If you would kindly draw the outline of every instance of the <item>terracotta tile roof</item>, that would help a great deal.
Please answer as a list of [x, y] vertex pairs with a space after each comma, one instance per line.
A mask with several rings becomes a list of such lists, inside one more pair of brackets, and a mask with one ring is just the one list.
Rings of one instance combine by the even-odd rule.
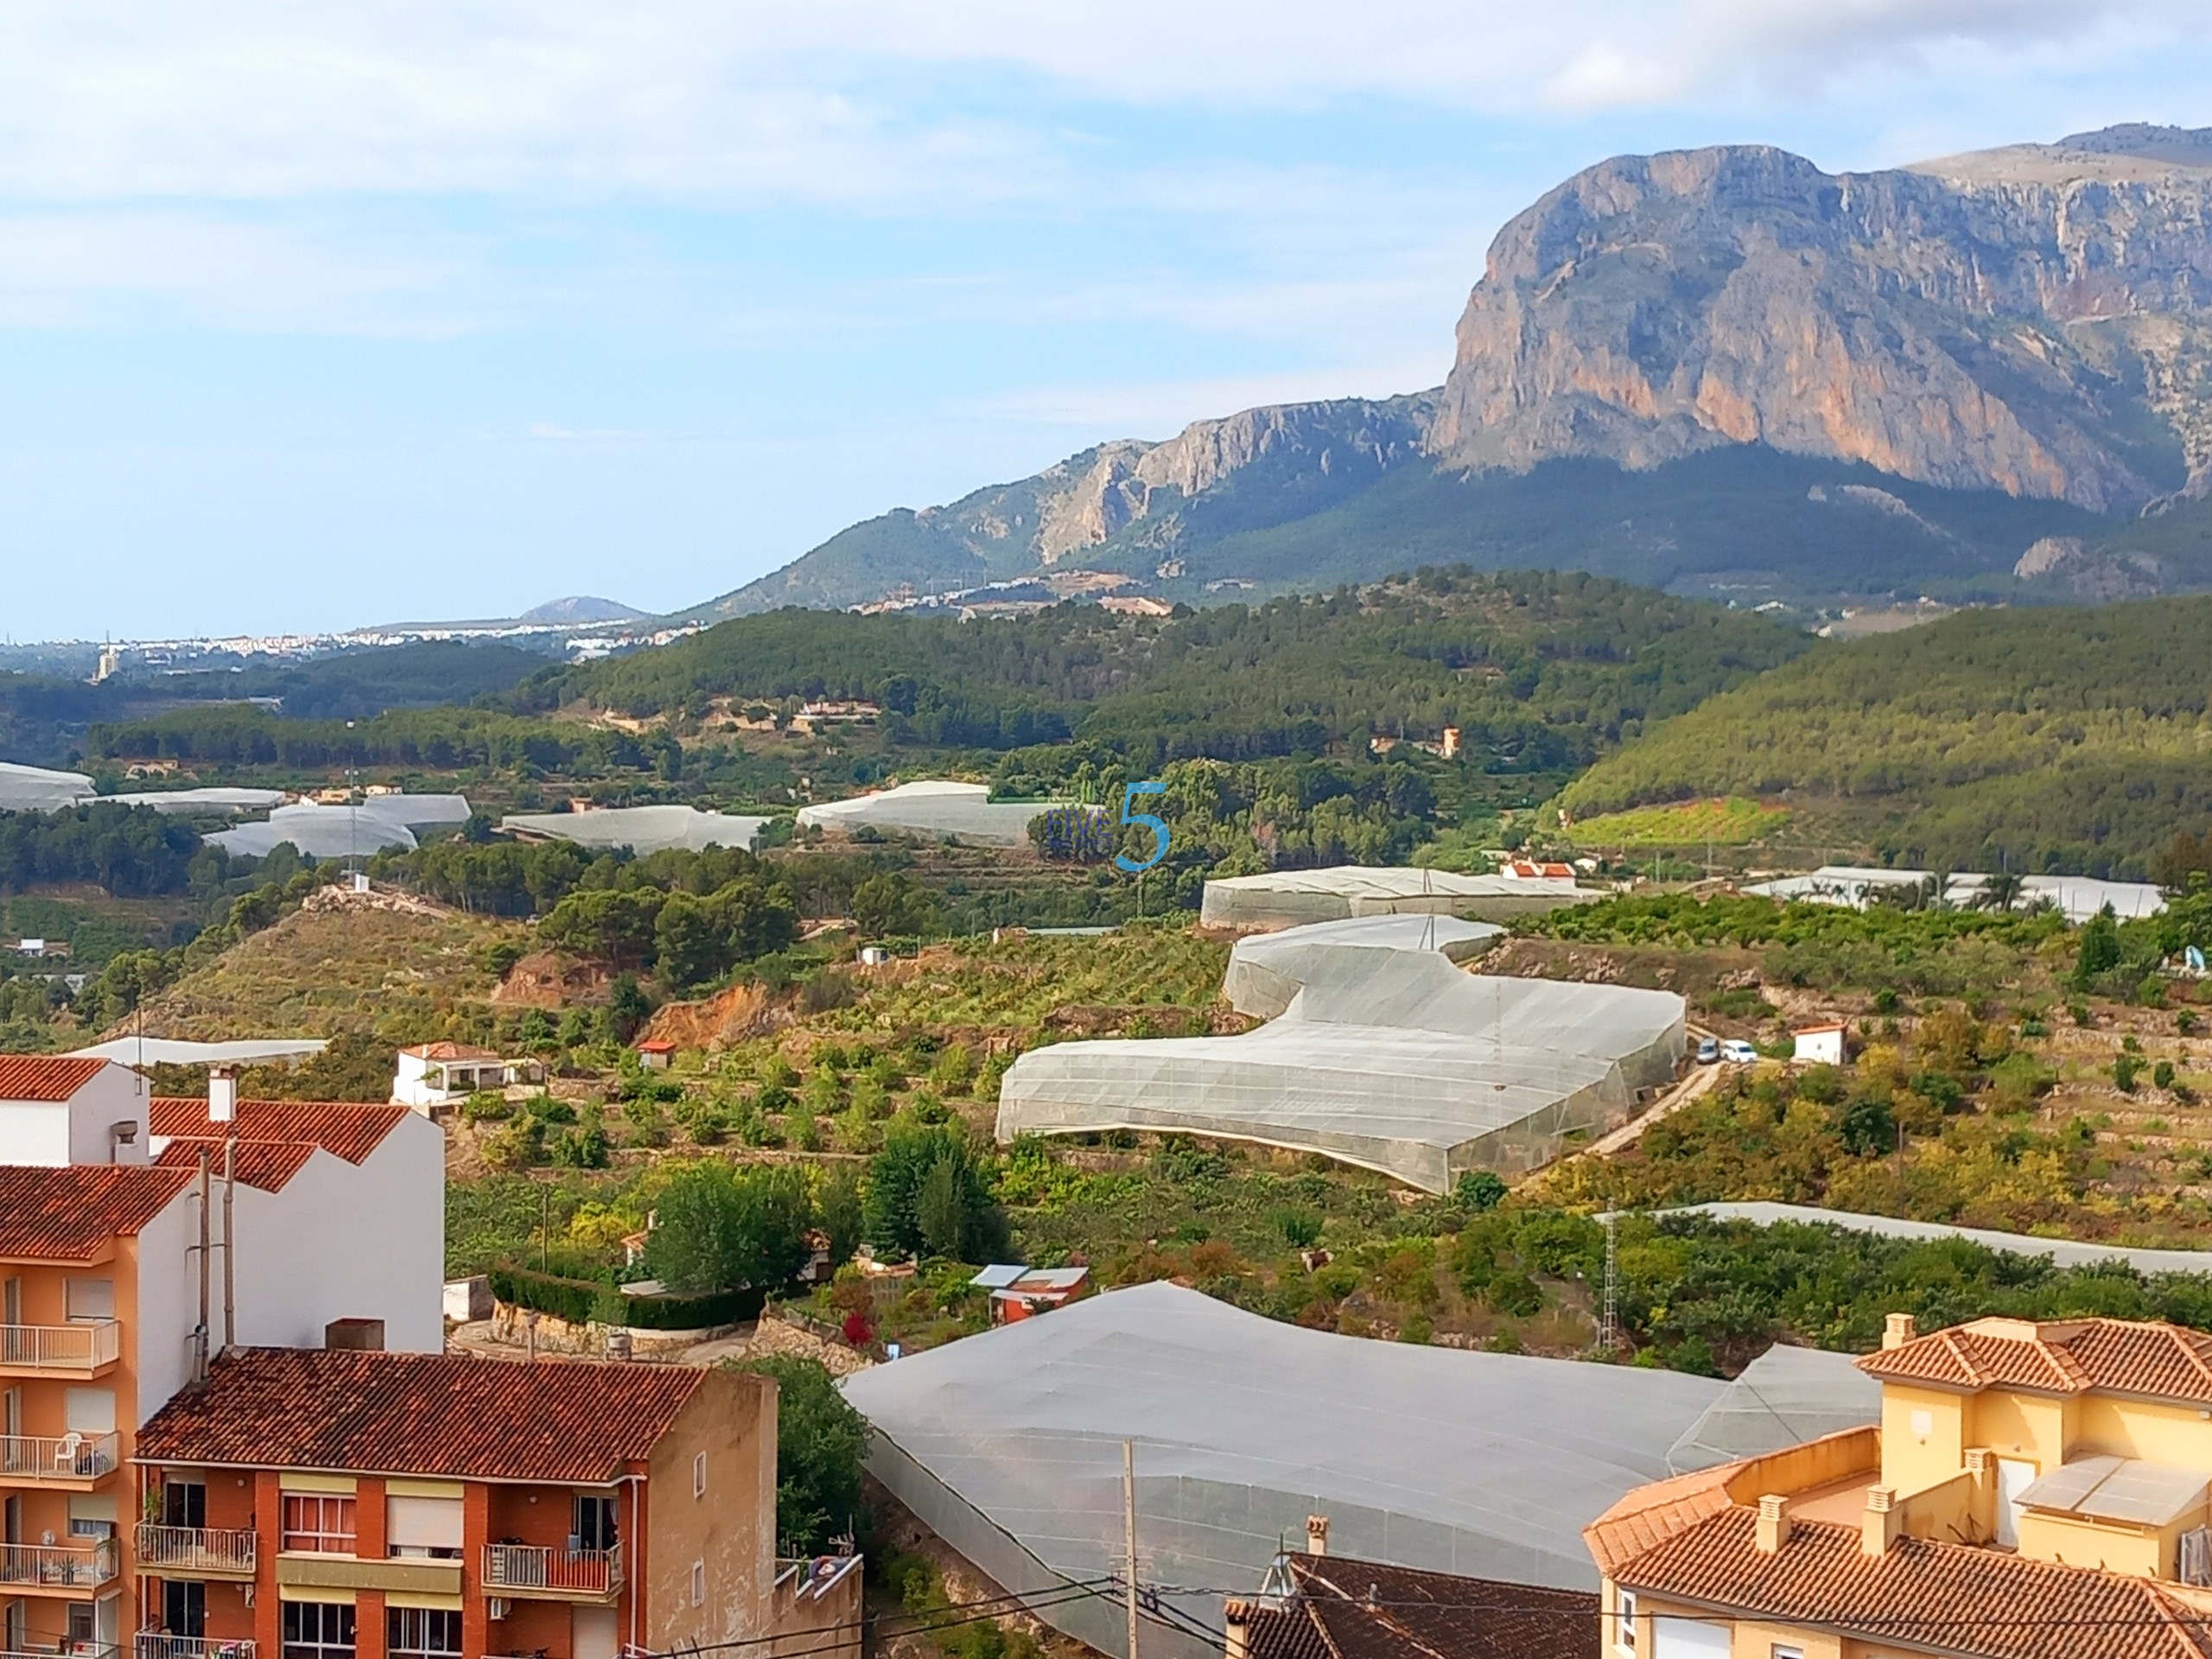
[[[316, 1145], [354, 1164], [362, 1163], [410, 1113], [405, 1106], [357, 1103], [245, 1100], [238, 1102], [230, 1130], [241, 1141]], [[156, 1097], [151, 1103], [149, 1128], [153, 1135], [178, 1139], [220, 1141], [226, 1128], [209, 1121], [205, 1098]]]
[[110, 1063], [101, 1058], [0, 1055], [0, 1100], [23, 1102], [55, 1103], [68, 1101]]
[[1290, 1555], [1284, 1560], [1297, 1595], [1279, 1609], [1255, 1606], [1248, 1629], [1251, 1659], [1599, 1659], [1600, 1603], [1595, 1594], [1439, 1573], [1337, 1556]]
[[0, 1166], [0, 1257], [76, 1261], [92, 1260], [112, 1236], [135, 1235], [185, 1188], [188, 1178], [175, 1170], [127, 1166], [99, 1165], [65, 1166]]
[[[235, 1149], [233, 1169], [238, 1181], [266, 1192], [280, 1192], [307, 1164], [318, 1148], [308, 1142], [240, 1141]], [[171, 1142], [156, 1161], [162, 1167], [191, 1171], [196, 1179], [199, 1155], [203, 1146], [211, 1151], [210, 1166], [214, 1178], [220, 1179], [225, 1165], [221, 1143], [180, 1138]]]
[[1584, 1529], [1584, 1535], [1600, 1572], [1611, 1577], [1618, 1564], [1635, 1558], [1666, 1539], [1732, 1506], [1726, 1483], [1740, 1465], [1723, 1465], [1633, 1489]]
[[2042, 1323], [1986, 1318], [1861, 1357], [1859, 1367], [1879, 1379], [1967, 1390], [2006, 1387], [2067, 1395], [2103, 1391], [2196, 1404], [2212, 1404], [2212, 1336], [2166, 1323], [2096, 1319]]
[[443, 1040], [403, 1048], [399, 1052], [433, 1062], [463, 1060], [495, 1060], [500, 1058], [496, 1051], [475, 1046]]
[[394, 1473], [446, 1478], [596, 1483], [610, 1480], [647, 1456], [682, 1405], [716, 1372], [672, 1365], [506, 1363], [464, 1357], [322, 1350], [244, 1349], [219, 1357], [205, 1387], [174, 1396], [139, 1433], [137, 1446], [141, 1459], [315, 1471]]
[[1635, 1591], [1751, 1617], [1848, 1632], [1880, 1646], [2003, 1659], [2212, 1659], [2212, 1614], [2198, 1613], [2145, 1579], [2024, 1558], [2005, 1551], [1916, 1539], [1901, 1539], [1878, 1559], [1864, 1555], [1858, 1529], [1798, 1520], [1779, 1552], [1764, 1555], [1755, 1547], [1756, 1514], [1732, 1505], [1620, 1565], [1611, 1576]]

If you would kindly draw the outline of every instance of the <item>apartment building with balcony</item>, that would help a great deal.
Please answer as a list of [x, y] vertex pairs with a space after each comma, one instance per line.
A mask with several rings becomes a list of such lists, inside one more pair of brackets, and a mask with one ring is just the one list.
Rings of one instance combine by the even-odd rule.
[[620, 1652], [729, 1643], [761, 1659], [858, 1659], [861, 1580], [858, 1557], [784, 1561], [775, 1554], [776, 1390], [772, 1378], [697, 1368], [548, 1362], [532, 1364], [464, 1357], [242, 1348], [217, 1359], [206, 1384], [176, 1396], [148, 1424], [139, 1441], [139, 1659], [613, 1659]]
[[0, 1057], [0, 1656], [78, 1652], [105, 1659], [130, 1641], [136, 1605], [130, 1459], [137, 1430], [225, 1342], [321, 1343], [333, 1321], [367, 1320], [390, 1346], [441, 1347], [442, 1147], [439, 1131], [402, 1109], [233, 1101], [153, 1102], [137, 1073], [99, 1058]]
[[1603, 1579], [1605, 1647], [1611, 1659], [1899, 1659], [1925, 1654], [1969, 1659], [2206, 1659], [2212, 1655], [2212, 1335], [2166, 1324], [2098, 1319], [2039, 1322], [1991, 1318], [1922, 1336], [1909, 1315], [1891, 1315], [1883, 1348], [1858, 1363], [1884, 1387], [1879, 1424], [1637, 1490], [1586, 1532]]

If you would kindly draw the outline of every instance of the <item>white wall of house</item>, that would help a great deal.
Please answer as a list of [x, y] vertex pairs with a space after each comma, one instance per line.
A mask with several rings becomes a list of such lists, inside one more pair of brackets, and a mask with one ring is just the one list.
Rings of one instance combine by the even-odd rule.
[[1846, 1061], [1846, 1033], [1840, 1028], [1797, 1032], [1794, 1033], [1794, 1059], [1800, 1062], [1841, 1066]]
[[276, 1194], [240, 1185], [236, 1200], [237, 1339], [241, 1344], [321, 1347], [328, 1322], [345, 1317], [382, 1319], [387, 1349], [435, 1352], [443, 1345], [443, 1136], [428, 1120], [410, 1116], [359, 1166], [320, 1149]]
[[[137, 1242], [138, 1288], [136, 1325], [137, 1392], [136, 1427], [141, 1426], [188, 1380], [191, 1361], [190, 1336], [197, 1319], [197, 1263], [193, 1250], [198, 1241], [199, 1211], [196, 1188], [188, 1185], [139, 1232]], [[219, 1258], [214, 1260], [211, 1279], [213, 1302], [219, 1310]]]
[[[129, 1068], [109, 1062], [67, 1103], [0, 1101], [0, 1163], [48, 1166], [118, 1163], [143, 1164], [149, 1160], [147, 1142], [148, 1095], [143, 1078]], [[111, 1138], [114, 1124], [132, 1122], [137, 1130], [130, 1145], [119, 1144]]]

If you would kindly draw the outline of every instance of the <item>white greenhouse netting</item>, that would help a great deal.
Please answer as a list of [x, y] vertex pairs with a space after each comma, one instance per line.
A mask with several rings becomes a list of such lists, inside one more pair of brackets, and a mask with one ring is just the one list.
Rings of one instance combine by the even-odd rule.
[[288, 842], [302, 855], [321, 859], [367, 855], [391, 847], [410, 851], [418, 845], [417, 832], [461, 824], [470, 816], [467, 802], [459, 795], [387, 794], [368, 797], [353, 805], [297, 803], [276, 808], [265, 822], [248, 823], [210, 834], [205, 839], [237, 856], [262, 857]]
[[128, 1065], [168, 1065], [257, 1064], [279, 1059], [302, 1059], [321, 1052], [327, 1046], [326, 1039], [243, 1039], [208, 1042], [133, 1035], [113, 1039], [103, 1043], [70, 1052], [71, 1057], [101, 1058]]
[[1881, 1420], [1881, 1382], [1860, 1370], [1851, 1355], [1778, 1344], [1751, 1362], [1668, 1453], [1669, 1473], [1686, 1473], [1781, 1450], [1833, 1433], [1876, 1424]]
[[973, 844], [1016, 846], [1027, 844], [1028, 823], [1037, 816], [1064, 803], [1043, 801], [992, 802], [988, 785], [945, 781], [920, 781], [852, 798], [806, 806], [797, 814], [798, 826], [847, 832], [865, 827], [889, 835], [938, 839], [948, 836]]
[[[1828, 904], [1862, 909], [1885, 893], [1919, 888], [1950, 909], [1978, 908], [1992, 875], [1978, 873], [1956, 873], [1942, 877], [1925, 870], [1825, 865], [1809, 874], [1746, 885], [1742, 891], [1783, 902], [1796, 901]], [[2137, 919], [2163, 912], [2167, 902], [2161, 889], [2152, 884], [2110, 881], [2082, 876], [2031, 875], [2020, 878], [2015, 910], [2045, 903], [2062, 912], [2070, 924], [2082, 925], [2109, 906], [2120, 919]]]
[[[1150, 1583], [1251, 1593], [1285, 1539], [1302, 1539], [1307, 1516], [1326, 1515], [1332, 1552], [1402, 1566], [1537, 1586], [1594, 1589], [1598, 1580], [1580, 1529], [1632, 1488], [1667, 1475], [1666, 1452], [1723, 1393], [1719, 1382], [1656, 1370], [1389, 1344], [1305, 1330], [1243, 1312], [1168, 1283], [1112, 1292], [845, 1378], [840, 1386], [874, 1427], [868, 1468], [933, 1531], [1009, 1591], [1029, 1595], [1116, 1573], [1122, 1556], [1122, 1440], [1135, 1440], [1140, 1575]], [[1110, 1656], [1127, 1652], [1118, 1600], [1079, 1599], [1040, 1615], [1069, 1635]], [[1147, 1654], [1217, 1659], [1221, 1648], [1147, 1624], [1141, 1638]], [[1218, 1630], [1221, 1595], [1167, 1596], [1179, 1615]]]
[[284, 801], [283, 791], [241, 787], [207, 786], [165, 791], [133, 791], [102, 798], [122, 804], [149, 807], [165, 814], [234, 814], [245, 811], [273, 810]]
[[709, 812], [684, 804], [660, 804], [556, 813], [510, 815], [501, 819], [501, 830], [530, 836], [563, 839], [592, 849], [627, 849], [641, 855], [672, 848], [700, 852], [714, 845], [752, 851], [769, 818]]
[[1223, 987], [1224, 996], [1239, 1013], [1269, 1020], [1285, 1012], [1300, 988], [1316, 975], [1330, 953], [1349, 950], [1431, 950], [1458, 963], [1478, 954], [1504, 931], [1497, 926], [1438, 915], [1385, 915], [1313, 925], [1240, 938], [1232, 949]]
[[2212, 1274], [2212, 1251], [2098, 1244], [1769, 1201], [1721, 1201], [1673, 1207], [1653, 1213], [1660, 1215], [1701, 1216], [1719, 1221], [1738, 1220], [1763, 1227], [1787, 1224], [1821, 1225], [1908, 1240], [1961, 1239], [1996, 1252], [2046, 1258], [2062, 1268], [2123, 1262], [2146, 1274], [2166, 1273]]
[[1253, 931], [1376, 915], [1433, 913], [1491, 921], [1548, 912], [1562, 906], [1590, 902], [1604, 895], [1578, 887], [1571, 879], [1547, 877], [1471, 876], [1432, 868], [1344, 866], [1320, 869], [1281, 871], [1206, 881], [1199, 915], [1202, 925]]
[[79, 804], [94, 795], [93, 779], [86, 775], [0, 761], [0, 811], [53, 811]]
[[[1630, 1116], [1639, 1090], [1670, 1082], [1684, 1048], [1686, 1004], [1669, 992], [1465, 973], [1433, 950], [1376, 948], [1307, 950], [1294, 968], [1303, 976], [1281, 1018], [1255, 1032], [1229, 1037], [1066, 1042], [1026, 1052], [1003, 1077], [996, 1125], [998, 1138], [1125, 1129], [1181, 1132], [1323, 1153], [1439, 1194], [1471, 1168], [1522, 1172], [1554, 1160], [1573, 1133], [1599, 1134]], [[1279, 995], [1289, 963], [1277, 963], [1262, 988]]]

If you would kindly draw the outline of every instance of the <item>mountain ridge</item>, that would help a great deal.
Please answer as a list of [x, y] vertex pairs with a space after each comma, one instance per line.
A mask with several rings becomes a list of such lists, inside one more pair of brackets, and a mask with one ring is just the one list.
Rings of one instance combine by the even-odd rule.
[[[1746, 567], [1767, 571], [1762, 596], [1831, 594], [1851, 571], [1825, 551], [1798, 569], [1773, 550], [1825, 544], [1834, 491], [1921, 486], [1957, 498], [1944, 512], [1914, 511], [1930, 528], [1918, 556], [1933, 580], [1974, 579], [1976, 597], [2068, 597], [2061, 583], [2012, 574], [2031, 545], [2053, 536], [2100, 549], [2145, 508], [2212, 497], [2212, 130], [2131, 125], [1861, 174], [1833, 174], [1770, 145], [1737, 145], [1607, 159], [1564, 181], [1501, 228], [1459, 320], [1450, 374], [1432, 391], [1265, 406], [1194, 422], [1166, 441], [1108, 440], [1026, 479], [854, 524], [781, 569], [683, 615], [705, 621], [783, 606], [904, 605], [997, 584], [1045, 582], [1033, 600], [1116, 586], [1179, 600], [1375, 577], [1421, 555], [1492, 569], [1558, 562], [1560, 539], [1633, 543], [1608, 573], [1697, 592]], [[1759, 523], [1716, 525], [1695, 499], [1704, 470], [1683, 463], [1732, 451], [1793, 462], [1764, 470]], [[2160, 592], [2212, 581], [2212, 542], [2198, 561], [2150, 557]], [[1626, 474], [1592, 517], [1586, 461]], [[1331, 524], [1325, 550], [1300, 525]], [[1912, 558], [1890, 561], [1912, 587]]]

